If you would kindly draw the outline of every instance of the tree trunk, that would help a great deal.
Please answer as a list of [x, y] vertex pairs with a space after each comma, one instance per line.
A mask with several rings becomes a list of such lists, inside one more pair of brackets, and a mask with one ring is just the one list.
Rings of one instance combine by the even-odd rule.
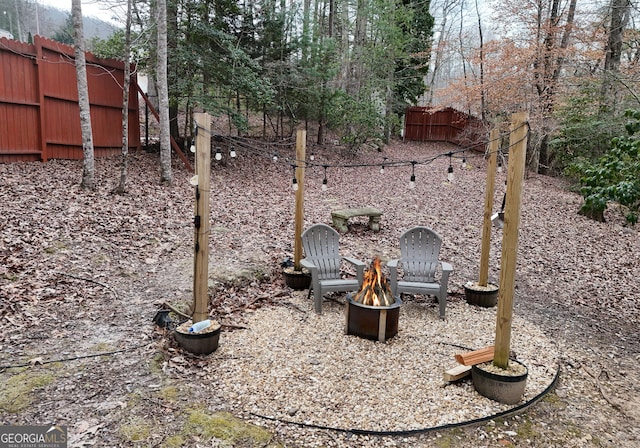
[[347, 93], [352, 96], [357, 97], [360, 91], [360, 87], [363, 81], [364, 63], [364, 58], [363, 54], [366, 41], [367, 24], [368, 14], [368, 7], [369, 3], [365, 0], [357, 0], [356, 21], [354, 36], [354, 44], [352, 64], [350, 73], [348, 74], [347, 85]]
[[178, 111], [179, 113], [178, 99], [179, 93], [174, 90], [178, 83], [178, 72], [179, 68], [176, 61], [178, 26], [178, 14], [176, 2], [171, 0], [165, 0], [167, 7], [167, 60], [168, 86], [172, 86], [172, 90], [169, 94], [169, 108], [170, 134], [176, 142], [180, 141], [180, 133], [178, 123]]
[[128, 136], [129, 104], [130, 70], [130, 65], [131, 27], [131, 4], [132, 0], [127, 0], [126, 22], [125, 29], [124, 69], [123, 86], [122, 130], [122, 156], [120, 178], [118, 186], [115, 190], [117, 194], [124, 194], [126, 191], [126, 184], [128, 172], [128, 153], [129, 141]]
[[161, 183], [172, 183], [171, 153], [170, 134], [169, 100], [168, 93], [167, 66], [167, 33], [166, 0], [157, 0], [157, 82], [159, 102], [160, 132], [160, 155], [161, 177]]
[[82, 137], [83, 157], [83, 172], [81, 186], [84, 189], [95, 190], [95, 174], [94, 151], [91, 123], [90, 107], [87, 78], [84, 37], [81, 4], [81, 0], [72, 0], [72, 18], [74, 26], [74, 46], [78, 96]]
[[483, 35], [483, 31], [481, 17], [478, 6], [478, 0], [476, 0], [475, 3], [478, 24], [479, 42], [479, 63], [480, 79], [481, 111], [481, 117], [483, 121], [486, 120], [486, 91], [484, 83], [484, 52]]
[[553, 0], [545, 34], [544, 43], [538, 61], [537, 84], [536, 86], [541, 107], [542, 119], [541, 135], [540, 142], [537, 153], [537, 160], [535, 160], [535, 151], [532, 164], [538, 173], [545, 175], [549, 174], [550, 170], [549, 137], [550, 130], [548, 124], [551, 119], [555, 105], [555, 89], [554, 75], [555, 69], [554, 64], [557, 60], [556, 56], [557, 52], [556, 45], [558, 30], [560, 0]]
[[611, 7], [610, 5], [611, 17], [604, 65], [603, 78], [603, 82], [601, 88], [601, 112], [615, 111], [615, 107], [617, 103], [616, 95], [614, 86], [619, 70], [622, 52], [622, 48], [623, 34], [628, 22], [630, 7], [630, 0], [611, 0]]

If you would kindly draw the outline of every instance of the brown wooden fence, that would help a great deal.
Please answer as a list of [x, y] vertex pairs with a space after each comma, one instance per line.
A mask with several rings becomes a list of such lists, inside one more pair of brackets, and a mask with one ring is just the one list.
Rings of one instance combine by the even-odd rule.
[[415, 141], [441, 141], [453, 143], [462, 146], [483, 151], [487, 141], [485, 128], [481, 120], [452, 108], [436, 109], [425, 107], [409, 107], [406, 111], [405, 120], [404, 139]]
[[[52, 158], [69, 159], [79, 159], [83, 157], [74, 54], [72, 47], [37, 36], [32, 44], [0, 38], [0, 163], [19, 161], [47, 160]], [[122, 88], [124, 76], [124, 65], [120, 61], [98, 59], [87, 52], [87, 73], [95, 156], [99, 157], [120, 153], [122, 141]], [[129, 144], [131, 148], [140, 148], [137, 77], [134, 72], [130, 80], [129, 115]]]

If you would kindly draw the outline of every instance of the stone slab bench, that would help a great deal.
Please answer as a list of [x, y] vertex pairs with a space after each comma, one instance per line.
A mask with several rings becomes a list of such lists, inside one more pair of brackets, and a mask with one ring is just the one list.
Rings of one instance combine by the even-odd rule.
[[341, 232], [347, 232], [348, 230], [347, 223], [350, 218], [361, 216], [369, 216], [369, 228], [376, 232], [380, 230], [380, 221], [382, 213], [380, 210], [372, 207], [364, 207], [362, 208], [348, 209], [336, 210], [331, 212], [333, 226]]

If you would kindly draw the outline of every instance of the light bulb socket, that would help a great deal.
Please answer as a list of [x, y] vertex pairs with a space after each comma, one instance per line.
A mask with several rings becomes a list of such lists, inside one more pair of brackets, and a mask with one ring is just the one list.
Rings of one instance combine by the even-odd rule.
[[294, 177], [292, 183], [292, 187], [294, 191], [297, 191], [299, 186], [298, 185], [297, 178]]

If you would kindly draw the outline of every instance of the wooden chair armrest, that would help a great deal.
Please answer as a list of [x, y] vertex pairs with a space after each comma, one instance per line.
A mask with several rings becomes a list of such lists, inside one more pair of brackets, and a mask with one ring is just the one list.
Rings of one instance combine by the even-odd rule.
[[301, 266], [307, 269], [312, 272], [315, 271], [317, 271], [318, 268], [309, 260], [305, 258], [306, 259], [301, 259], [300, 262]]
[[367, 265], [363, 262], [357, 259], [350, 257], [342, 257], [345, 261], [353, 265], [356, 269], [356, 274], [359, 285], [362, 285], [364, 278], [364, 270], [366, 266]]
[[443, 272], [452, 272], [453, 270], [453, 269], [452, 265], [446, 262], [441, 262], [441, 267]]
[[389, 280], [390, 284], [389, 285], [391, 289], [393, 295], [395, 296], [397, 295], [398, 275], [398, 265], [400, 261], [399, 259], [392, 259], [394, 260], [389, 260], [386, 264], [389, 270]]

